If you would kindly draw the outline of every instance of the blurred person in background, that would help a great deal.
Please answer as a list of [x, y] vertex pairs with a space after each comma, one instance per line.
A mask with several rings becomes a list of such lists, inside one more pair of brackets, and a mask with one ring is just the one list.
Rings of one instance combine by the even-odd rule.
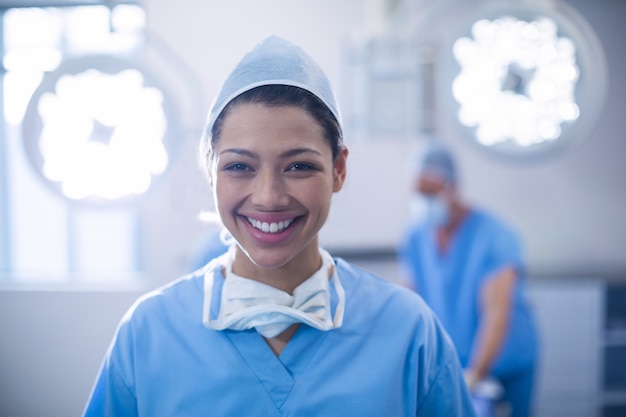
[[464, 370], [467, 384], [477, 402], [487, 381], [497, 381], [497, 386], [502, 388], [501, 402], [507, 405], [511, 417], [525, 417], [530, 416], [538, 347], [535, 323], [524, 296], [525, 280], [525, 268], [520, 241], [512, 229], [495, 216], [464, 201], [459, 192], [457, 168], [452, 153], [442, 145], [435, 142], [429, 145], [423, 153], [412, 183], [413, 196], [411, 223], [399, 247], [399, 260], [406, 284], [418, 292], [434, 311], [452, 338]]

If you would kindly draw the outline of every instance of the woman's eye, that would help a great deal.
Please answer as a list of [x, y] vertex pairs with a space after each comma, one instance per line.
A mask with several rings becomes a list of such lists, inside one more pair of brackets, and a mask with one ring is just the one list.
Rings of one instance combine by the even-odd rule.
[[292, 164], [289, 168], [289, 170], [294, 171], [307, 171], [316, 170], [316, 169], [313, 165], [306, 163], [305, 163], [299, 162], [301, 163], [296, 163]]
[[233, 164], [226, 165], [223, 170], [230, 171], [245, 171], [250, 169], [249, 166], [243, 163], [231, 163]]

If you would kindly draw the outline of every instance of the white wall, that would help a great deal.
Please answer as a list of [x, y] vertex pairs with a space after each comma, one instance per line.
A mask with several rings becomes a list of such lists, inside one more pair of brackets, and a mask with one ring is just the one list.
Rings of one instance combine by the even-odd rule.
[[32, 291], [0, 291], [0, 417], [62, 417], [79, 416], [83, 409], [101, 361], [120, 318], [139, 293], [132, 291], [73, 291], [36, 290]]

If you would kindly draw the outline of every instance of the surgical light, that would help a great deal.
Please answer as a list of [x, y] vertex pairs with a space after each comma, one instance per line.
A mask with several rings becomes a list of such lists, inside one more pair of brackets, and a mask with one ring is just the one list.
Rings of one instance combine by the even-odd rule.
[[[460, 114], [467, 113], [468, 109], [476, 108], [480, 109], [474, 117], [461, 116], [460, 121], [469, 127], [477, 127], [477, 138], [484, 146], [510, 140], [522, 147], [556, 139], [561, 135], [560, 124], [576, 120], [578, 113], [574, 92], [578, 78], [579, 69], [576, 63], [576, 49], [570, 39], [558, 36], [555, 22], [548, 18], [530, 21], [521, 20], [509, 15], [492, 20], [480, 20], [472, 26], [473, 38], [462, 38], [454, 43], [454, 53], [461, 66], [461, 70], [453, 82], [453, 93], [460, 106]], [[565, 115], [557, 110], [561, 108], [571, 109]]]
[[29, 156], [43, 178], [70, 200], [111, 202], [143, 194], [149, 189], [155, 179], [166, 171], [170, 160], [168, 153], [168, 135], [171, 131], [172, 123], [167, 112], [169, 108], [165, 94], [141, 69], [126, 62], [108, 56], [81, 60], [63, 66], [46, 77], [31, 99], [24, 119], [24, 138]]
[[453, 111], [458, 122], [480, 146], [507, 155], [530, 155], [559, 147], [577, 137], [583, 137], [596, 117], [603, 100], [606, 80], [606, 66], [602, 48], [588, 24], [572, 9], [557, 1], [484, 1], [467, 21], [466, 29], [460, 30], [451, 43], [451, 53], [456, 70], [447, 85], [454, 104]]

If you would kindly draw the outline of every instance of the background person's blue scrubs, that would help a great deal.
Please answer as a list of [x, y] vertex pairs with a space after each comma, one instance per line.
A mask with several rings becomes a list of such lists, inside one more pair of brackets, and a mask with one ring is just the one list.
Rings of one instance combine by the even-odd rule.
[[514, 408], [513, 416], [527, 416], [532, 395], [537, 348], [537, 335], [533, 318], [524, 297], [525, 276], [520, 244], [515, 234], [491, 215], [476, 209], [472, 209], [457, 230], [446, 253], [442, 254], [436, 246], [436, 228], [429, 223], [416, 224], [409, 230], [400, 249], [400, 259], [412, 279], [411, 283], [438, 316], [455, 344], [462, 366], [467, 367], [472, 359], [475, 339], [479, 329], [480, 317], [480, 294], [485, 284], [505, 268], [514, 266], [517, 276], [507, 336], [501, 351], [492, 366], [491, 375], [499, 379], [505, 388], [505, 398]]

